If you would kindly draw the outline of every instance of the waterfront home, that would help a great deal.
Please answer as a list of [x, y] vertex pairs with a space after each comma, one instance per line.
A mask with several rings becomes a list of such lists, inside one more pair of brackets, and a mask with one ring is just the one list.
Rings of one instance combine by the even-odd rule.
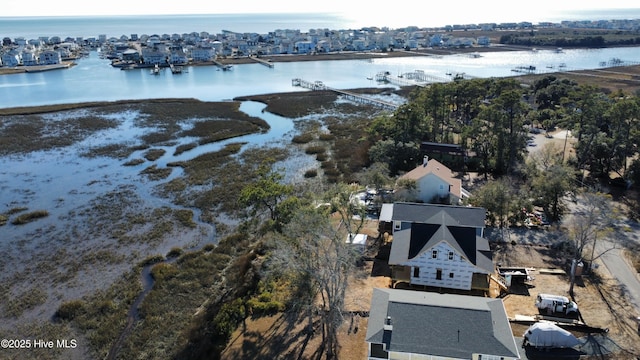
[[125, 51], [121, 53], [121, 58], [123, 61], [136, 63], [140, 61], [140, 54], [138, 50], [130, 48], [129, 48], [125, 50]]
[[165, 65], [167, 62], [167, 52], [160, 51], [156, 48], [153, 48], [143, 47], [142, 50], [142, 59], [144, 64], [153, 65]]
[[331, 43], [329, 40], [319, 40], [316, 46], [316, 51], [321, 52], [329, 52], [332, 50]]
[[36, 53], [31, 49], [26, 49], [21, 52], [21, 56], [20, 56], [22, 64], [22, 65], [27, 66], [31, 66], [38, 65], [38, 58]]
[[193, 47], [191, 50], [191, 59], [195, 62], [202, 62], [211, 61], [215, 59], [216, 55], [216, 51], [213, 47], [201, 45], [202, 46]]
[[460, 295], [429, 293], [405, 290], [375, 288], [373, 292], [365, 340], [368, 344], [368, 360], [389, 359], [491, 359], [512, 360], [521, 358], [509, 323], [504, 305], [501, 299], [474, 297]]
[[295, 52], [294, 44], [292, 41], [288, 40], [284, 40], [280, 42], [278, 53], [281, 54], [291, 54]]
[[352, 44], [353, 50], [358, 51], [363, 51], [367, 49], [367, 41], [364, 39], [354, 39], [352, 42]]
[[393, 204], [383, 204], [380, 215], [381, 228], [392, 232], [392, 241], [388, 263], [392, 271], [391, 275], [394, 286], [399, 283], [428, 287], [462, 290], [475, 293], [488, 294], [492, 280], [498, 282], [499, 276], [493, 276], [496, 272], [488, 242], [483, 236], [486, 210], [482, 208], [414, 203], [395, 203]]
[[18, 66], [21, 62], [21, 54], [19, 51], [15, 50], [11, 50], [1, 55], [0, 60], [2, 66], [9, 67], [14, 67]]
[[314, 51], [315, 49], [313, 42], [306, 40], [304, 41], [296, 41], [294, 45], [296, 53], [301, 54], [308, 54]]
[[178, 50], [172, 50], [170, 54], [169, 61], [170, 64], [178, 65], [182, 65], [187, 64], [189, 60], [188, 57], [185, 52], [181, 49], [176, 49]]
[[41, 65], [47, 65], [60, 64], [62, 61], [62, 57], [60, 52], [52, 50], [44, 50], [46, 51], [42, 51], [39, 55], [39, 59], [38, 63]]

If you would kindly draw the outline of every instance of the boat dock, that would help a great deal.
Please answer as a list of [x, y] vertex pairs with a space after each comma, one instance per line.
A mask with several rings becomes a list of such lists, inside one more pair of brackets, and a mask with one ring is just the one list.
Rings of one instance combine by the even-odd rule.
[[73, 62], [62, 62], [64, 63], [45, 65], [41, 65], [23, 66], [21, 67], [23, 71], [29, 73], [36, 72], [40, 72], [53, 70], [64, 69], [70, 68], [73, 64]]
[[376, 73], [375, 80], [381, 82], [387, 82], [399, 86], [413, 86], [424, 87], [432, 83], [440, 83], [449, 82], [450, 80], [427, 74], [421, 70], [415, 70], [415, 71], [398, 75], [393, 75], [388, 71]]
[[232, 69], [232, 65], [226, 64], [224, 64], [216, 60], [212, 60], [213, 64], [219, 68], [225, 71], [231, 70]]
[[250, 56], [249, 58], [257, 62], [270, 68], [274, 68], [274, 64], [268, 60], [264, 60], [255, 56]]
[[304, 80], [300, 78], [296, 78], [292, 80], [292, 86], [303, 87], [315, 91], [332, 91], [346, 98], [347, 99], [358, 103], [376, 105], [386, 110], [395, 111], [400, 105], [385, 101], [373, 98], [359, 94], [347, 91], [337, 89], [326, 86], [323, 82], [319, 81], [312, 82]]

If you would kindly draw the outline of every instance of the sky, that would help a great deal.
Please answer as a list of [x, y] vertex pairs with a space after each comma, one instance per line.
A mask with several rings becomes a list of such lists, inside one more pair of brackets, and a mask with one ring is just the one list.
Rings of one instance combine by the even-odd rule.
[[613, 1], [591, 0], [538, 0], [530, 2], [514, 2], [510, 0], [469, 0], [430, 2], [418, 2], [414, 0], [369, 1], [329, 0], [311, 1], [269, 0], [218, 1], [206, 0], [183, 0], [177, 1], [155, 0], [111, 0], [107, 1], [69, 0], [63, 1], [33, 0], [26, 3], [19, 1], [5, 1], [0, 8], [0, 17], [35, 16], [128, 15], [177, 14], [225, 14], [248, 13], [337, 13], [349, 18], [369, 20], [368, 23], [401, 22], [408, 25], [447, 19], [455, 19], [455, 23], [470, 23], [518, 21], [539, 21], [550, 13], [570, 13], [575, 10], [579, 11], [605, 9], [640, 8], [636, 0], [619, 0]]

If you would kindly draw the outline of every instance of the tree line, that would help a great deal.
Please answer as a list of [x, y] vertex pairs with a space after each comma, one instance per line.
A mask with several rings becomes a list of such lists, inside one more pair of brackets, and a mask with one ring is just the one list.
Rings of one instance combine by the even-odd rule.
[[[402, 106], [391, 116], [381, 116], [373, 120], [368, 131], [372, 145], [369, 152], [371, 162], [387, 163], [391, 177], [410, 170], [423, 160], [419, 145], [424, 142], [458, 144], [467, 155], [462, 172], [476, 171], [488, 179], [503, 180], [490, 185], [501, 189], [485, 190], [503, 195], [517, 193], [521, 203], [511, 205], [511, 211], [501, 210], [496, 212], [518, 217], [514, 209], [521, 209], [533, 200], [544, 208], [554, 219], [558, 219], [563, 211], [561, 199], [568, 191], [586, 183], [618, 182], [625, 185], [640, 181], [640, 162], [637, 158], [640, 138], [640, 100], [635, 94], [609, 93], [590, 85], [583, 85], [550, 74], [524, 86], [514, 79], [487, 79], [459, 80], [418, 89], [411, 96], [411, 100]], [[531, 140], [534, 133], [552, 131], [557, 128], [569, 130], [574, 139], [566, 137], [562, 147], [541, 149], [533, 159], [527, 155], [534, 145]], [[495, 193], [486, 199], [495, 199]], [[501, 217], [492, 212], [496, 219]]]

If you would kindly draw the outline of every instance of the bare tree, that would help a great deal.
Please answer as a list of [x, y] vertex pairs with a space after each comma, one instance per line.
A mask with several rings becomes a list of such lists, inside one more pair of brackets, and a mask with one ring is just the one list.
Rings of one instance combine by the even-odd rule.
[[313, 321], [314, 313], [318, 312], [322, 313], [321, 319], [322, 329], [322, 343], [325, 348], [326, 357], [330, 359], [337, 358], [337, 353], [339, 346], [338, 331], [344, 320], [343, 315], [345, 296], [350, 274], [355, 270], [357, 254], [351, 245], [346, 242], [348, 232], [346, 227], [333, 224], [329, 217], [319, 209], [311, 208], [300, 209], [283, 231], [283, 238], [278, 244], [276, 256], [280, 258], [278, 266], [286, 267], [291, 274], [296, 278], [299, 285], [306, 293], [298, 298], [306, 303], [302, 304], [308, 316], [309, 337], [313, 331]]
[[578, 197], [580, 200], [578, 207], [573, 212], [571, 217], [567, 219], [565, 226], [568, 239], [570, 240], [573, 249], [569, 292], [573, 297], [573, 289], [575, 282], [575, 265], [584, 259], [591, 263], [609, 251], [613, 250], [615, 247], [607, 249], [599, 253], [596, 253], [596, 244], [597, 240], [612, 231], [612, 225], [617, 216], [616, 212], [611, 203], [611, 196], [606, 194], [591, 192], [584, 192]]

